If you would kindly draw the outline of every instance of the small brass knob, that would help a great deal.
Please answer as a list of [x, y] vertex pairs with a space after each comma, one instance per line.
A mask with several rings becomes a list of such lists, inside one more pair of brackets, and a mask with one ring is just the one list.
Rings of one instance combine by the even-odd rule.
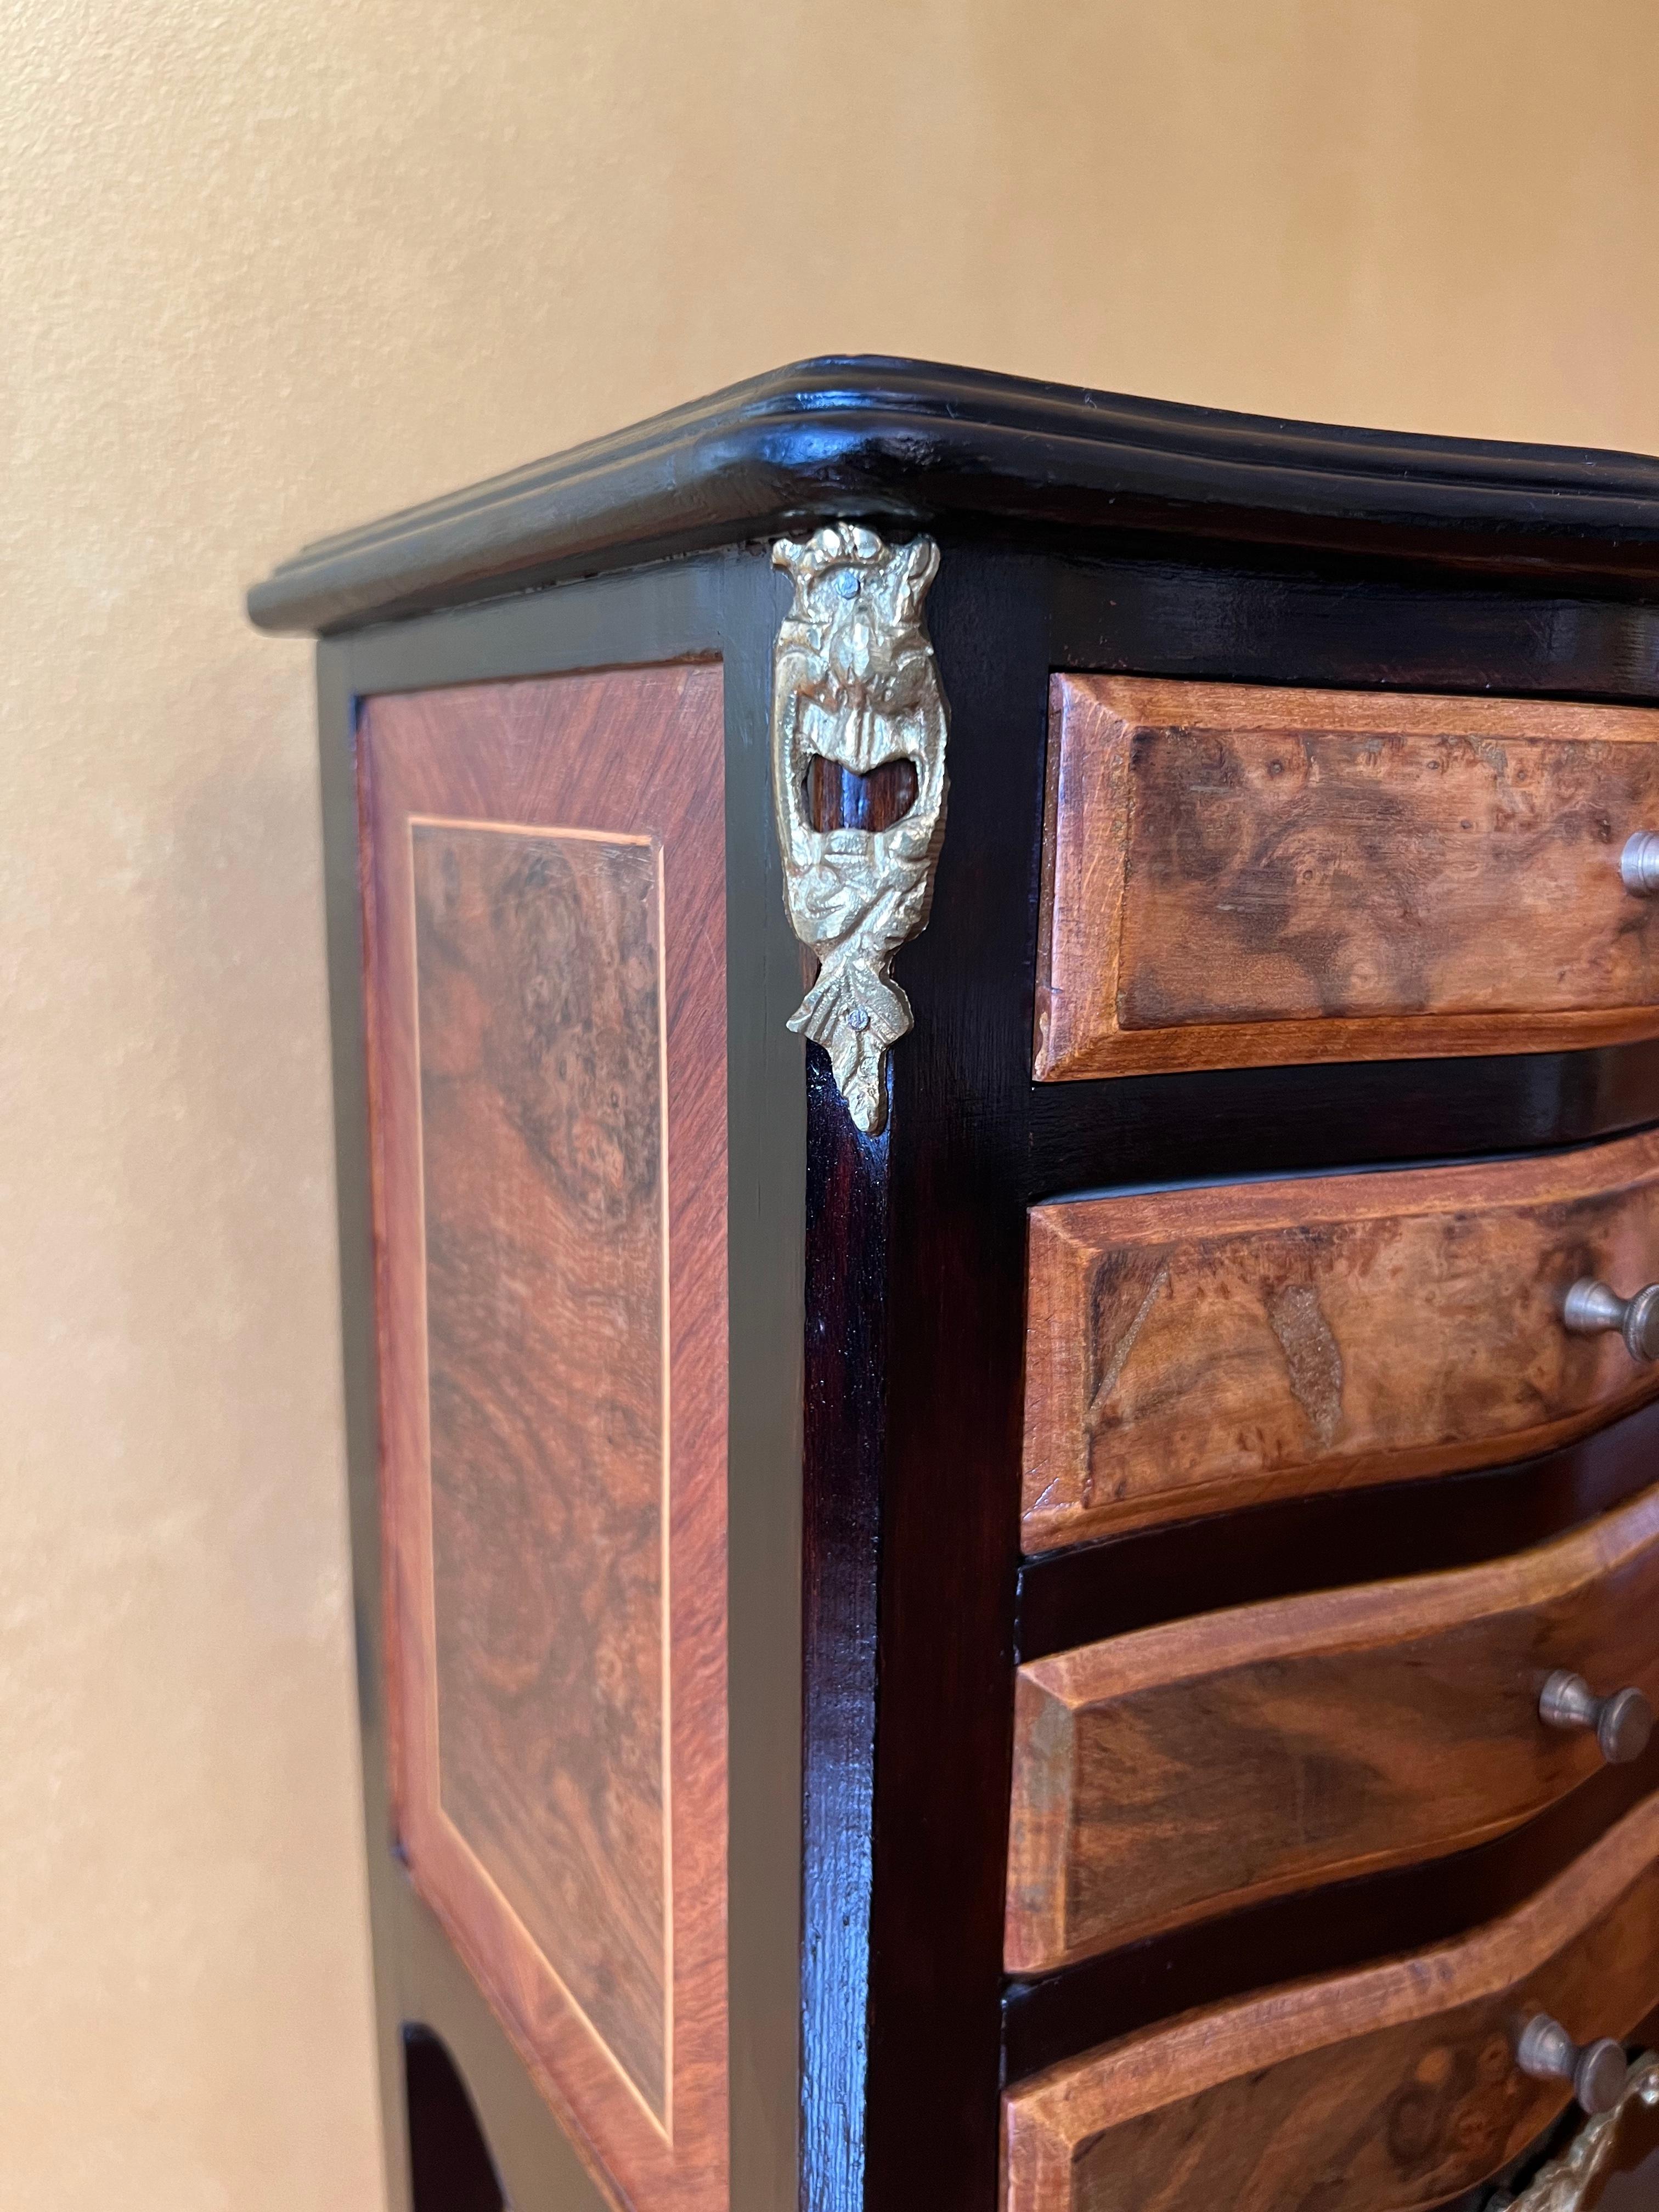
[[1552, 1673], [1544, 1684], [1539, 1704], [1540, 1717], [1548, 1726], [1565, 1730], [1594, 1729], [1603, 1759], [1609, 1764], [1630, 1763], [1641, 1756], [1650, 1738], [1654, 1717], [1648, 1699], [1638, 1688], [1626, 1687], [1598, 1698], [1583, 1677], [1565, 1668]]
[[1659, 893], [1659, 833], [1638, 830], [1630, 836], [1623, 848], [1620, 860], [1620, 874], [1626, 889], [1636, 896], [1652, 896]]
[[1613, 2110], [1620, 2101], [1628, 2068], [1621, 2045], [1613, 2039], [1601, 2039], [1583, 2046], [1575, 2045], [1561, 2024], [1541, 2012], [1527, 2021], [1517, 2043], [1516, 2056], [1519, 2069], [1531, 2079], [1570, 2081], [1575, 2098], [1585, 2112], [1592, 2116]]
[[1625, 1300], [1603, 1282], [1587, 1277], [1576, 1281], [1567, 1291], [1563, 1305], [1563, 1320], [1569, 1332], [1589, 1335], [1617, 1329], [1632, 1358], [1645, 1364], [1659, 1358], [1659, 1284], [1650, 1284]]

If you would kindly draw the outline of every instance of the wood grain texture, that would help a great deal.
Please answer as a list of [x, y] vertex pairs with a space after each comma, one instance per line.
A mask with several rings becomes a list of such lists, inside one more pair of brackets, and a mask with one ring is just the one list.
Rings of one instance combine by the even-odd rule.
[[1565, 1442], [1656, 1395], [1659, 1369], [1635, 1365], [1617, 1335], [1572, 1336], [1560, 1322], [1560, 1299], [1577, 1277], [1601, 1275], [1626, 1294], [1659, 1276], [1659, 1136], [1649, 1132], [1601, 1146], [1534, 1159], [1179, 1190], [1037, 1206], [1030, 1217], [1024, 1544], [1030, 1553], [1160, 1521], [1274, 1498], [1521, 1459]]
[[1200, 2007], [1211, 2007], [1302, 1978], [1370, 1967], [1379, 1960], [1455, 1941], [1536, 1895], [1659, 1785], [1659, 1738], [1637, 1762], [1602, 1770], [1532, 1820], [1464, 1850], [1275, 1898], [1130, 1943], [1035, 1978], [1009, 1978], [1004, 1984], [1005, 2085], [1031, 2076], [1083, 2052]]
[[726, 2199], [725, 1506], [726, 1410], [723, 723], [719, 671], [690, 665], [375, 698], [363, 708], [360, 753], [381, 1373], [382, 1500], [392, 1776], [398, 1837], [415, 1887], [441, 1922], [595, 2176], [619, 2204], [712, 2212]]
[[664, 1576], [667, 1417], [660, 852], [654, 841], [416, 820], [411, 825], [421, 1080], [436, 1713], [441, 1808], [659, 2122], [666, 2123], [668, 1927]]
[[[1650, 2146], [1659, 2140], [1659, 2110], [1634, 2118], [1628, 2109], [1622, 2116], [1612, 2148], [1606, 2187], [1598, 2182], [1587, 2201], [1604, 2212], [1653, 2212], [1659, 2199], [1659, 2160], [1650, 2159]], [[1491, 2212], [1537, 2179], [1541, 2166], [1561, 2157], [1585, 2127], [1584, 2116], [1575, 2103], [1542, 2136], [1489, 2181], [1446, 2203], [1440, 2212]], [[1651, 2014], [1626, 2039], [1628, 2053], [1652, 2052], [1656, 2043], [1656, 2018]]]
[[1551, 2012], [1578, 2041], [1630, 2033], [1659, 1995], [1659, 1798], [1649, 1797], [1530, 1902], [1459, 1942], [1347, 1975], [1302, 1983], [1195, 2014], [1059, 2065], [1005, 2099], [1005, 2212], [1420, 2212], [1497, 2172], [1534, 2138], [1566, 2101], [1561, 2085], [1528, 2081], [1513, 2063], [1514, 2036], [1533, 2012]]
[[[1178, 556], [1089, 562], [954, 535], [931, 606], [938, 658], [954, 704], [952, 822], [940, 864], [935, 927], [905, 950], [900, 972], [923, 1018], [895, 1061], [890, 1283], [872, 1328], [890, 1342], [883, 1490], [880, 1698], [867, 2050], [859, 2102], [836, 2117], [849, 2130], [870, 2115], [864, 2198], [836, 2212], [902, 2212], [929, 2203], [985, 2212], [996, 2195], [1000, 1969], [1013, 1672], [1009, 1611], [1018, 1518], [1026, 1208], [1060, 1192], [1455, 1154], [1534, 1152], [1601, 1138], [1659, 1118], [1659, 1048], [1650, 1045], [1475, 1060], [1383, 1062], [1032, 1085], [1030, 1006], [1049, 667], [1128, 666], [1259, 680], [1638, 698], [1650, 684], [1659, 608], [1577, 597], [1546, 570], [1526, 592], [1301, 562], [1281, 570]], [[733, 1397], [732, 1478], [749, 1467], [744, 1510], [732, 1532], [734, 1612], [794, 1602], [787, 1547], [757, 1553], [752, 1533], [800, 1447], [797, 1430], [767, 1413], [769, 1382], [798, 1407], [799, 1290], [758, 1256], [787, 1249], [799, 1170], [781, 1190], [738, 1133], [784, 1127], [799, 1110], [799, 1048], [781, 1027], [799, 992], [792, 946], [766, 941], [756, 912], [780, 917], [763, 757], [774, 580], [763, 555], [688, 561], [363, 632], [324, 648], [333, 991], [337, 1027], [355, 1531], [364, 1636], [371, 1873], [383, 2011], [430, 2020], [461, 2049], [511, 2192], [558, 2189], [563, 2141], [550, 2116], [538, 2133], [516, 2057], [465, 2002], [471, 1992], [385, 1843], [374, 1463], [359, 1069], [358, 915], [345, 783], [356, 697], [424, 686], [679, 656], [717, 641], [726, 653], [729, 884], [750, 887], [748, 927], [732, 934], [733, 1024], [761, 1023], [781, 1048], [733, 1060], [733, 1193], [751, 1194], [733, 1224], [733, 1330], [747, 1305], [775, 1309], [773, 1333], [751, 1327], [744, 1387]], [[1198, 2005], [1446, 1939], [1534, 1890], [1553, 1869], [1503, 1856], [1637, 1771], [1618, 1768], [1477, 1851], [1200, 1923], [1070, 1969], [1060, 1980], [1110, 1970], [1099, 2004], [1072, 2013], [1039, 2064]], [[775, 1917], [763, 1940], [787, 1965], [776, 2007], [733, 1996], [733, 2150], [755, 2182], [732, 2199], [763, 2212], [793, 2203], [794, 1929]], [[732, 1665], [733, 1701], [774, 1680], [781, 1717], [744, 1729], [750, 1800], [732, 1838], [732, 1972], [777, 1883], [799, 1867], [799, 1834], [757, 1871], [752, 1838], [775, 1802], [795, 1817], [790, 1757], [800, 1696], [793, 1637], [752, 1632]], [[742, 2086], [769, 2063], [785, 2077], [776, 2100], [741, 2111]], [[1389, 1572], [1439, 1564], [1436, 1529], [1423, 1526], [1418, 1552]], [[1438, 1900], [1468, 1860], [1481, 1861], [1448, 1917]], [[1246, 1558], [1222, 1601], [1257, 1598]], [[793, 994], [757, 1013], [774, 966]], [[807, 2202], [831, 2203], [807, 2173]]]
[[1243, 1607], [1116, 1638], [1022, 1667], [1018, 1673], [1006, 1962], [1012, 1972], [1037, 1973], [1183, 1922], [1322, 1882], [1462, 1849], [1528, 1820], [1600, 1769], [1593, 1737], [1547, 1728], [1537, 1713], [1544, 1679], [1558, 1667], [1583, 1674], [1604, 1693], [1633, 1682], [1659, 1704], [1659, 1490], [1650, 1490], [1617, 1514], [1538, 1550], [1473, 1569]]
[[1530, 1051], [1659, 1035], [1659, 928], [1653, 903], [1625, 890], [1618, 862], [1630, 832], [1659, 824], [1659, 711], [1618, 707], [1061, 676], [1054, 678], [1035, 1066], [1041, 1080], [1309, 1061]]
[[1649, 1486], [1659, 1465], [1659, 1404], [1652, 1403], [1553, 1452], [1513, 1465], [1284, 1500], [1239, 1513], [1214, 1515], [1051, 1552], [1022, 1563], [1016, 1646], [1020, 1660], [1035, 1660], [1171, 1620], [1346, 1585], [1471, 1566], [1548, 1541], [1626, 1502]]

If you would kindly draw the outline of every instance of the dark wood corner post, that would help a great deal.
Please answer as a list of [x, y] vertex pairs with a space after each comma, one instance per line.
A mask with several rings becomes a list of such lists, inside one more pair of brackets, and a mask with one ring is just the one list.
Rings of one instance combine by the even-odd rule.
[[802, 1634], [803, 1846], [801, 2146], [803, 2212], [848, 2212], [865, 2201], [865, 2109], [870, 1991], [871, 1849], [878, 1686], [878, 1571], [885, 1407], [889, 1179], [889, 1135], [866, 1136], [854, 1127], [822, 1049], [808, 1047]]
[[891, 1049], [887, 1128], [873, 1139], [856, 1130], [820, 1051], [809, 1052], [805, 1617], [806, 1744], [802, 2202], [807, 2212], [909, 2212], [917, 2203], [990, 2212], [996, 2191], [1002, 1897], [1010, 1765], [1013, 1601], [1017, 1565], [1031, 984], [1045, 736], [1046, 652], [1032, 580], [1022, 559], [945, 544], [927, 615], [950, 713], [948, 813], [928, 928], [896, 957], [915, 1027]]

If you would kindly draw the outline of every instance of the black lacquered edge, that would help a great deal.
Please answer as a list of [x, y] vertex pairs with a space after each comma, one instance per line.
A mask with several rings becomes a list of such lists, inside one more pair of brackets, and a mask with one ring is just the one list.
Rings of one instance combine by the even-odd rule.
[[1626, 1767], [1607, 1768], [1536, 1820], [1498, 1838], [1456, 1855], [1280, 1899], [1130, 1946], [1038, 1979], [1008, 1984], [1004, 1998], [1005, 2069], [1009, 2083], [1185, 2012], [1314, 1976], [1324, 1978], [1455, 1939], [1516, 1908], [1566, 1867], [1659, 1783], [1659, 1738], [1641, 1759]]
[[842, 1108], [827, 1056], [814, 1044], [806, 1054], [807, 1121], [802, 1564], [802, 1756], [801, 2071], [802, 2212], [861, 2204], [866, 2194], [865, 2098], [869, 2002], [873, 1808], [877, 1718], [880, 1479], [885, 1418], [885, 1333], [883, 1298], [888, 1261], [889, 1149], [887, 1136], [864, 1137]]
[[1572, 1444], [1523, 1463], [1262, 1505], [1042, 1554], [1026, 1560], [1019, 1574], [1016, 1634], [1019, 1658], [1029, 1661], [1171, 1620], [1329, 1588], [1471, 1565], [1540, 1543], [1615, 1506], [1659, 1479], [1659, 1402]]
[[890, 525], [1188, 534], [1240, 543], [1390, 554], [1520, 575], [1577, 574], [1659, 584], [1659, 461], [1644, 456], [1318, 425], [1116, 395], [974, 370], [874, 356], [830, 356], [771, 372], [556, 457], [304, 549], [248, 594], [251, 619], [267, 631], [324, 632], [846, 516]]

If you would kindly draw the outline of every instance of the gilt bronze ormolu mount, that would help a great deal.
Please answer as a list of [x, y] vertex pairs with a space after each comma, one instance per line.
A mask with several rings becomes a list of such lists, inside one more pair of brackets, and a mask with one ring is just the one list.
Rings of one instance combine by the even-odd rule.
[[[820, 958], [819, 974], [788, 1026], [824, 1047], [855, 1125], [877, 1135], [886, 1124], [886, 1052], [913, 1025], [910, 1002], [888, 971], [896, 951], [926, 925], [945, 807], [947, 710], [922, 615], [922, 602], [939, 565], [939, 547], [927, 536], [890, 549], [874, 532], [851, 524], [822, 527], [807, 543], [778, 542], [772, 559], [793, 577], [794, 601], [779, 631], [775, 663], [772, 717], [775, 799], [790, 919], [797, 934]], [[908, 758], [915, 766], [917, 794], [908, 810], [888, 828], [815, 830], [806, 812], [805, 780], [815, 756], [866, 777], [889, 762]]]

